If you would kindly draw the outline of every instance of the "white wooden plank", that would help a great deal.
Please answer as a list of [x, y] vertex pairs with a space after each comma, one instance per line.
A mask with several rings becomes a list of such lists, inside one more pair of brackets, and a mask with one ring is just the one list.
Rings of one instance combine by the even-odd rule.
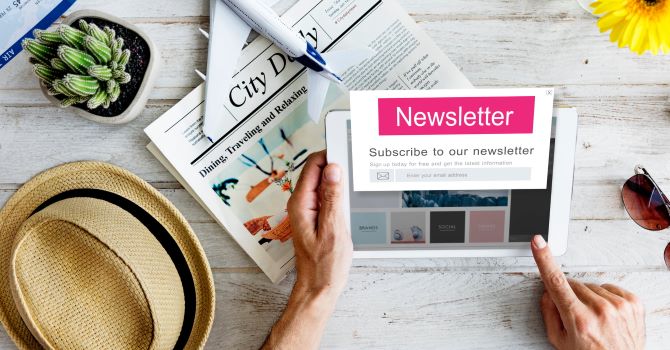
[[[629, 84], [667, 84], [666, 76], [670, 63], [670, 56], [638, 56], [626, 50], [618, 49], [599, 33], [591, 21], [571, 21], [510, 19], [506, 20], [468, 20], [455, 19], [442, 21], [427, 21], [419, 23], [445, 52], [464, 72], [476, 86], [488, 86], [492, 85], [515, 86], [526, 84], [537, 85], [592, 84], [616, 85], [623, 81]], [[138, 23], [155, 41], [162, 54], [163, 69], [156, 82], [156, 88], [150, 97], [154, 99], [162, 98], [177, 99], [183, 97], [183, 90], [174, 88], [194, 87], [200, 83], [192, 71], [197, 68], [202, 69], [206, 66], [206, 42], [197, 31], [198, 27], [206, 24], [205, 20], [195, 23], [158, 23], [154, 22]], [[0, 91], [10, 90], [14, 93], [0, 93], [0, 104], [30, 103], [34, 101], [45, 102], [39, 95], [37, 80], [31, 76], [29, 65], [23, 54], [0, 72]], [[532, 37], [526, 33], [536, 33]]]
[[[372, 273], [353, 271], [349, 286], [341, 298], [334, 316], [328, 325], [322, 344], [323, 349], [431, 349], [438, 348], [461, 349], [489, 349], [549, 348], [537, 304], [542, 290], [536, 274], [464, 273]], [[261, 345], [269, 329], [284, 307], [291, 282], [287, 281], [277, 286], [258, 282], [255, 275], [217, 273], [217, 318], [208, 345], [212, 349], [254, 349]], [[592, 273], [572, 275], [577, 278], [600, 283], [611, 281], [635, 292], [641, 297], [647, 308], [648, 349], [661, 349], [670, 341], [667, 329], [670, 325], [667, 311], [670, 306], [664, 288], [658, 287], [670, 284], [670, 275], [666, 272], [643, 273]]]
[[64, 162], [79, 160], [97, 160], [110, 162], [129, 169], [145, 179], [154, 182], [176, 181], [145, 148], [149, 141], [142, 130], [157, 117], [169, 109], [170, 106], [148, 107], [138, 119], [128, 124], [120, 126], [102, 125], [88, 121], [60, 108], [47, 106], [36, 107], [0, 107], [0, 152], [1, 166], [0, 183], [22, 183], [38, 172]]
[[[354, 269], [351, 275], [349, 286], [341, 298], [334, 315], [327, 327], [322, 344], [323, 349], [427, 349], [438, 348], [461, 349], [527, 349], [550, 348], [546, 342], [543, 322], [537, 306], [542, 287], [536, 274], [460, 272], [427, 272], [415, 273], [393, 272], [371, 273]], [[217, 295], [216, 318], [206, 349], [256, 349], [261, 345], [274, 322], [284, 308], [294, 276], [276, 286], [267, 281], [261, 273], [243, 273], [215, 272]], [[663, 349], [670, 341], [670, 336], [667, 332], [670, 322], [668, 311], [670, 307], [665, 287], [670, 283], [670, 275], [666, 272], [636, 272], [632, 273], [594, 272], [569, 275], [575, 278], [596, 283], [612, 282], [632, 291], [642, 299], [647, 311], [647, 349]], [[0, 333], [0, 349], [15, 349], [3, 329]]]
[[537, 17], [532, 19], [479, 21], [461, 20], [419, 22], [420, 26], [433, 38], [442, 49], [462, 70], [475, 86], [488, 85], [512, 85], [525, 84], [548, 85], [575, 84], [617, 84], [623, 82], [632, 84], [653, 83], [666, 84], [667, 80], [654, 75], [661, 70], [667, 72], [670, 64], [670, 56], [638, 56], [627, 50], [619, 49], [608, 41], [607, 36], [600, 34], [593, 21], [545, 21], [541, 18]]
[[[495, 3], [485, 0], [424, 0], [420, 1], [410, 0], [398, 0], [408, 13], [416, 17], [428, 15], [434, 16], [439, 19], [493, 19], [558, 20], [562, 21], [593, 20], [592, 16], [587, 13], [576, 3], [569, 1], [559, 1], [541, 2], [530, 0], [506, 0]], [[136, 21], [188, 21], [195, 17], [209, 17], [209, 8], [207, 3], [200, 0], [185, 0], [166, 6], [156, 6], [151, 2], [138, 3], [132, 0], [124, 0], [111, 2], [103, 0], [90, 0], [85, 2], [76, 3], [70, 12], [75, 10], [93, 8]], [[281, 0], [279, 6], [274, 6], [281, 8], [298, 0]]]
[[[131, 0], [116, 1], [96, 0], [76, 3], [69, 12], [81, 9], [88, 9], [93, 8], [97, 10], [107, 12], [120, 17], [125, 17], [133, 20], [137, 19], [167, 22], [176, 22], [187, 21], [194, 17], [205, 17], [209, 17], [209, 2], [200, 0], [181, 0], [178, 2], [170, 2], [168, 7], [165, 3], [157, 5], [153, 2], [139, 2]], [[273, 8], [281, 14], [288, 7], [298, 0], [261, 0], [267, 3], [275, 3]]]
[[[452, 0], [448, 1], [436, 0], [399, 0], [398, 2], [410, 13], [414, 15], [433, 15], [454, 18], [494, 18], [498, 19], [529, 18], [552, 18], [566, 21], [571, 20], [589, 18], [589, 15], [580, 8], [577, 3], [566, 1], [539, 2], [531, 0], [511, 0], [501, 1], [495, 4], [485, 0]], [[68, 13], [80, 9], [95, 9], [132, 20], [145, 20], [183, 21], [193, 17], [207, 17], [209, 13], [208, 3], [200, 0], [185, 0], [168, 4], [171, 6], [158, 6], [152, 2], [138, 2], [131, 0], [108, 1], [104, 0], [91, 0], [84, 2], [77, 2]], [[282, 0], [282, 3], [293, 3], [297, 0]]]

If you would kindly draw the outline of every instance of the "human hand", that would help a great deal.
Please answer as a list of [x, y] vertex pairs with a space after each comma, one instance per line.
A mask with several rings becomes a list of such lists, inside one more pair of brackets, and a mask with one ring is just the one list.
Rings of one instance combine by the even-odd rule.
[[567, 279], [555, 261], [543, 237], [538, 235], [533, 238], [531, 248], [546, 290], [541, 299], [541, 309], [549, 341], [556, 349], [643, 349], [645, 342], [645, 312], [641, 301], [633, 294], [619, 287], [610, 284], [596, 285]]
[[353, 245], [342, 208], [342, 193], [343, 189], [341, 169], [335, 164], [327, 164], [325, 150], [309, 156], [295, 190], [288, 203], [288, 210], [293, 237], [296, 259], [297, 280], [293, 293], [305, 293], [309, 295], [325, 297], [333, 305], [346, 285], [352, 260]]
[[334, 309], [337, 300], [346, 285], [352, 260], [353, 246], [342, 208], [342, 176], [340, 168], [334, 164], [327, 164], [325, 151], [310, 155], [307, 161], [296, 187], [288, 203], [288, 211], [296, 259], [297, 279], [285, 311], [275, 324], [262, 349], [317, 349], [327, 322]]

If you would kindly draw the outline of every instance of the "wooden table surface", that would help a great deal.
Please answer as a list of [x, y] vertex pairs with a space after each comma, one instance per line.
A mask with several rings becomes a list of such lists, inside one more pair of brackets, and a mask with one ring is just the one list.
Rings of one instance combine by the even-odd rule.
[[[627, 216], [620, 201], [620, 187], [638, 163], [645, 165], [660, 184], [670, 190], [670, 56], [639, 56], [614, 46], [596, 28], [595, 19], [579, 7], [575, 0], [548, 1], [528, 0], [401, 0], [402, 5], [477, 87], [516, 87], [555, 86], [558, 104], [577, 107], [580, 115], [568, 253], [558, 260], [571, 277], [597, 282], [614, 282], [640, 295], [647, 308], [648, 348], [670, 348], [670, 273], [663, 265], [662, 250], [670, 238], [670, 229], [656, 234], [640, 229]], [[256, 349], [284, 307], [295, 276], [273, 286], [256, 265], [145, 149], [148, 140], [142, 130], [201, 82], [192, 71], [206, 68], [207, 43], [196, 30], [208, 23], [208, 0], [158, 1], [80, 0], [74, 9], [93, 8], [126, 18], [146, 30], [161, 50], [163, 67], [144, 113], [126, 126], [102, 126], [50, 105], [42, 95], [23, 54], [0, 72], [0, 204], [4, 203], [21, 184], [40, 171], [65, 162], [90, 159], [110, 162], [127, 168], [155, 186], [182, 211], [197, 233], [212, 265], [217, 290], [216, 320], [207, 346], [213, 349]], [[350, 282], [324, 335], [322, 348], [370, 349], [419, 348], [549, 348], [537, 304], [542, 287], [531, 258], [430, 259], [354, 261]], [[0, 349], [10, 349], [14, 346], [3, 330], [0, 334]]]

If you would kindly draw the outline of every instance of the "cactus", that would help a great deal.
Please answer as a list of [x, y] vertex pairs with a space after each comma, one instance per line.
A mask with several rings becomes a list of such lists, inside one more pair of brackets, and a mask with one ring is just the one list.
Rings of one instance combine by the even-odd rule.
[[53, 32], [38, 30], [33, 31], [35, 39], [25, 39], [22, 43], [23, 48], [30, 54], [30, 61], [33, 66], [33, 71], [46, 88], [49, 94], [59, 99], [62, 107], [85, 103], [89, 109], [94, 109], [100, 106], [107, 108], [118, 99], [121, 93], [122, 85], [128, 83], [132, 77], [125, 70], [130, 58], [130, 49], [124, 49], [124, 43], [122, 38], [117, 38], [114, 30], [108, 27], [101, 28], [94, 24], [80, 20], [77, 28], [65, 24], [61, 25]]

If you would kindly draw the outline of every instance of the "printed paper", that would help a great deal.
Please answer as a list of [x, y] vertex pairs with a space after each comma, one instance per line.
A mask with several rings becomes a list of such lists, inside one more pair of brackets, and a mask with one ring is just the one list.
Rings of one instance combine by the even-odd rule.
[[0, 0], [0, 69], [2, 68], [17, 55], [22, 51], [21, 42], [24, 38], [33, 38], [32, 33], [33, 29], [46, 29], [76, 1], [74, 0]]
[[[229, 91], [223, 97], [228, 113], [220, 118], [228, 118], [233, 126], [221, 140], [211, 144], [202, 133], [204, 84], [195, 90], [173, 108], [150, 125], [145, 131], [154, 144], [149, 148], [230, 234], [269, 277], [276, 282], [292, 269], [294, 253], [285, 207], [308, 155], [325, 147], [325, 123], [313, 124], [307, 113], [307, 81], [304, 66], [291, 61], [281, 50], [260, 36], [244, 49], [238, 63], [239, 70]], [[348, 89], [415, 89], [472, 87], [464, 76], [394, 0], [301, 0], [281, 17], [321, 52], [366, 46], [375, 50], [377, 55], [342, 73]], [[347, 109], [348, 96], [333, 85], [328, 94], [324, 114], [332, 109]]]

